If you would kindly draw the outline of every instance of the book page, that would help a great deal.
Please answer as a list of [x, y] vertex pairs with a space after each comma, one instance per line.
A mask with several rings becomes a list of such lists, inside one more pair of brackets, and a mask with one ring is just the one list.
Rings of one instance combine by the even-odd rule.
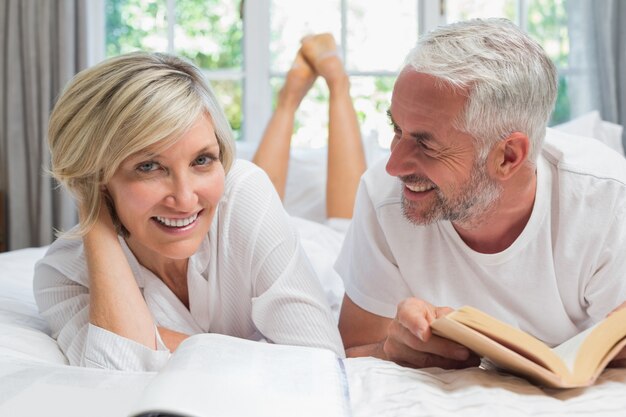
[[161, 412], [184, 416], [256, 416], [260, 417], [301, 416], [313, 416], [341, 417], [349, 415], [349, 401], [345, 376], [339, 360], [332, 351], [321, 349], [271, 344], [251, 341], [217, 334], [203, 334], [190, 337], [175, 352], [166, 366], [148, 386], [132, 415], [137, 416], [147, 415], [151, 412]]
[[133, 405], [141, 394], [145, 386], [155, 377], [155, 373], [139, 372], [126, 372], [86, 368], [0, 356], [0, 416], [21, 417], [46, 416], [81, 417], [98, 417], [127, 416]]
[[590, 328], [578, 334], [572, 338], [553, 348], [552, 347], [553, 352], [557, 354], [562, 360], [570, 371], [572, 373], [574, 372], [575, 364], [579, 350], [585, 339], [597, 325], [597, 324]]
[[570, 372], [561, 361], [559, 357], [545, 344], [531, 335], [495, 318], [475, 308], [468, 306], [464, 306], [449, 314], [445, 318], [453, 320], [471, 328], [483, 334], [506, 348], [519, 354], [561, 376], [567, 376]]

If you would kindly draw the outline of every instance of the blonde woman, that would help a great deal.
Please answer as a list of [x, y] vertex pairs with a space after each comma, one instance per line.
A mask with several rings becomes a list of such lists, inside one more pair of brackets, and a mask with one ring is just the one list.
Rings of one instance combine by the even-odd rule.
[[198, 68], [177, 58], [158, 54], [135, 53], [114, 58], [78, 74], [64, 91], [51, 116], [49, 134], [53, 175], [75, 195], [79, 205], [80, 223], [73, 231], [57, 240], [36, 267], [34, 282], [36, 302], [71, 365], [130, 370], [158, 370], [167, 360], [170, 353], [190, 334], [212, 332], [275, 343], [322, 347], [344, 356], [338, 331], [320, 287], [271, 182], [262, 170], [245, 161], [235, 161], [232, 135], [224, 114]]

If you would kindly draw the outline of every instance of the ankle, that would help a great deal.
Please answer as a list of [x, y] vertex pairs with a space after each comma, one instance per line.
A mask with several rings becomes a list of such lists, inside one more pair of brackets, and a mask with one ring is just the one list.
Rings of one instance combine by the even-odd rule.
[[304, 96], [293, 91], [282, 88], [279, 92], [277, 99], [276, 110], [279, 110], [291, 112], [295, 112], [302, 100]]
[[348, 75], [344, 71], [344, 73], [335, 74], [331, 77], [325, 78], [326, 82], [331, 93], [335, 91], [340, 92], [345, 90], [349, 90], [350, 86], [350, 80]]

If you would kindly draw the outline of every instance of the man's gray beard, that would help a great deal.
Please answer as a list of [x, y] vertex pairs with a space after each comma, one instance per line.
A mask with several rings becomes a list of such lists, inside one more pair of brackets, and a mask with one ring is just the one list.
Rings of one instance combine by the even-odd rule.
[[445, 196], [439, 188], [434, 189], [436, 201], [427, 212], [417, 216], [413, 214], [420, 205], [409, 200], [402, 193], [402, 207], [404, 216], [415, 225], [426, 225], [445, 220], [453, 222], [467, 229], [475, 228], [484, 221], [485, 217], [498, 202], [502, 193], [502, 187], [488, 176], [486, 168], [486, 161], [476, 161], [472, 168], [468, 181], [462, 187], [462, 191], [451, 198]]

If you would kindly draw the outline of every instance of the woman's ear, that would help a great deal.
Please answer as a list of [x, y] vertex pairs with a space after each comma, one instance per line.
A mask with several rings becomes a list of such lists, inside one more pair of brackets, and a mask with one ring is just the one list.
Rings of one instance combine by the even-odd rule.
[[502, 180], [506, 180], [512, 177], [527, 161], [530, 150], [530, 139], [524, 134], [520, 132], [513, 132], [506, 138], [498, 142], [494, 150], [493, 158], [494, 158], [495, 175]]

